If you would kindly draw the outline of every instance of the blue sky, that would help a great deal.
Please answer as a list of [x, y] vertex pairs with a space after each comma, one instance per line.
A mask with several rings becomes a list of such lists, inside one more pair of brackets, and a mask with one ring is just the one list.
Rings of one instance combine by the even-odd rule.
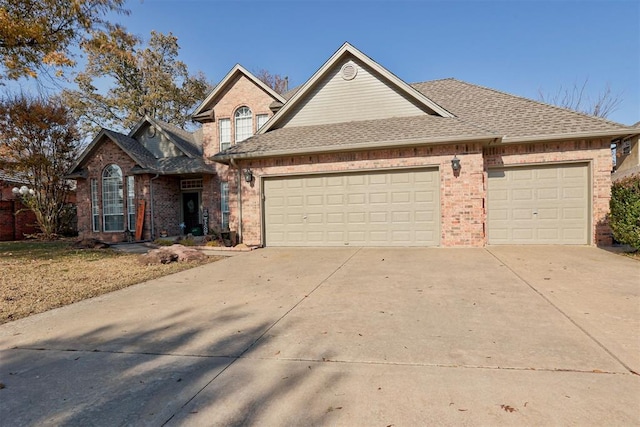
[[192, 72], [201, 71], [215, 84], [238, 62], [251, 71], [266, 69], [272, 73], [289, 77], [290, 87], [304, 83], [346, 40], [408, 83], [451, 77], [537, 100], [539, 91], [549, 94], [556, 93], [561, 87], [570, 88], [588, 79], [589, 96], [594, 97], [609, 84], [613, 92], [622, 98], [622, 105], [609, 118], [627, 125], [640, 121], [640, 1], [376, 1], [354, 0], [332, 1], [281, 1], [129, 0], [127, 7], [132, 13], [128, 16], [117, 15], [112, 19], [147, 40], [151, 30], [174, 33], [181, 47], [180, 56]]
[[548, 94], [588, 81], [589, 96], [594, 97], [609, 84], [614, 93], [621, 94], [622, 106], [608, 118], [626, 124], [640, 121], [640, 1], [367, 1], [361, 0], [325, 1], [264, 1], [130, 0], [127, 6], [132, 15], [115, 17], [132, 32], [147, 39], [151, 30], [170, 32], [177, 36], [181, 47], [180, 58], [188, 65], [191, 72], [202, 71], [215, 84], [238, 62], [251, 71], [262, 69], [289, 77], [291, 87], [304, 83], [346, 40], [405, 81], [413, 82], [452, 77], [522, 96], [537, 99], [540, 90]]

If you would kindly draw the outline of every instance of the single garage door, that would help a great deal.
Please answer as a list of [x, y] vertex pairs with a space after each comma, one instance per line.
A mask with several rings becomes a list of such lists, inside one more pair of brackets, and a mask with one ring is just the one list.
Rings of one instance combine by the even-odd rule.
[[488, 173], [488, 244], [587, 244], [589, 240], [589, 191], [588, 166], [584, 164], [567, 164], [561, 165], [526, 167], [514, 167], [498, 169], [490, 169]]
[[265, 245], [270, 246], [432, 246], [439, 244], [439, 175], [436, 169], [420, 169], [298, 176], [266, 179], [264, 185]]

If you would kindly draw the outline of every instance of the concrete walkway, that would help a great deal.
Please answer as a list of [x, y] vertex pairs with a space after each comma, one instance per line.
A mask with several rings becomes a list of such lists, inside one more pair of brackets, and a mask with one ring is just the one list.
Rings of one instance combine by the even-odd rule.
[[491, 247], [487, 249], [266, 249], [250, 252], [73, 305], [0, 326], [0, 419], [8, 425], [348, 425], [640, 425], [640, 276], [640, 262], [590, 247]]

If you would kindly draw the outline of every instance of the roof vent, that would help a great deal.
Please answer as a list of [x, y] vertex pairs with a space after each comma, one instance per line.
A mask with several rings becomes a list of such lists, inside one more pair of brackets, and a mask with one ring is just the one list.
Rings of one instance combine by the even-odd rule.
[[357, 67], [354, 63], [350, 61], [343, 65], [341, 69], [341, 75], [344, 80], [351, 80], [355, 78], [357, 74]]

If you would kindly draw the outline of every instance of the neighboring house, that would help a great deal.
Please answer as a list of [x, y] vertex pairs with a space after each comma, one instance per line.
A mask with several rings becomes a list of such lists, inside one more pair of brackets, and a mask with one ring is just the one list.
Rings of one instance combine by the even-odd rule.
[[[640, 147], [638, 134], [634, 136], [625, 138], [621, 138], [615, 141], [616, 145], [616, 169], [612, 176], [613, 182], [635, 175], [640, 175]], [[640, 121], [632, 126], [640, 131]]]
[[606, 221], [610, 191], [612, 161], [610, 147], [613, 140], [637, 136], [640, 130], [453, 79], [408, 84], [352, 46], [345, 43], [305, 84], [281, 97], [240, 66], [234, 67], [195, 111], [192, 117], [203, 125], [200, 133], [190, 134], [147, 117], [128, 136], [103, 129], [79, 159], [71, 175], [78, 179], [78, 206], [80, 235], [112, 241], [123, 240], [123, 231], [136, 225], [133, 207], [145, 200], [143, 238], [157, 237], [160, 230], [178, 235], [180, 222], [196, 229], [208, 218], [208, 229], [235, 229], [241, 241], [249, 245], [284, 246], [483, 246], [489, 244], [608, 244], [612, 240]]
[[32, 234], [38, 231], [35, 214], [24, 206], [16, 197], [12, 190], [29, 184], [28, 180], [16, 174], [6, 172], [0, 170], [0, 241], [6, 241], [21, 240], [25, 238], [25, 234]]

